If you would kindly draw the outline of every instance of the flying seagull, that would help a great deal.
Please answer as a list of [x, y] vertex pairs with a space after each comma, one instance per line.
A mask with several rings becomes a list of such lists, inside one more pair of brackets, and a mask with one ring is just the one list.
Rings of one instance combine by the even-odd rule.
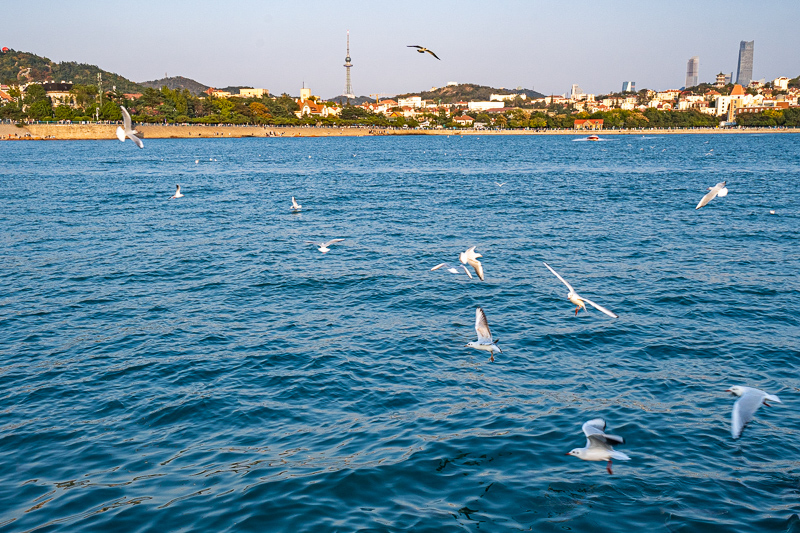
[[296, 212], [301, 210], [302, 206], [297, 203], [294, 197], [291, 198], [292, 202], [292, 205], [290, 209], [291, 209]]
[[495, 182], [495, 184], [499, 187], [501, 187], [507, 183], [508, 182], [499, 183], [501, 182]]
[[717, 183], [714, 187], [708, 187], [709, 192], [702, 198], [696, 207], [696, 209], [699, 209], [707, 204], [716, 197], [724, 197], [728, 194], [728, 190], [726, 187], [726, 181]]
[[462, 271], [468, 275], [471, 280], [472, 276], [468, 270], [463, 264], [459, 264], [455, 266], [448, 263], [441, 263], [431, 268], [431, 271], [434, 271], [443, 268], [448, 272], [455, 274], [461, 273], [459, 272]]
[[169, 199], [175, 199], [180, 198], [184, 196], [181, 192], [181, 189], [179, 184], [176, 185], [176, 190], [175, 194]]
[[483, 256], [475, 252], [475, 246], [474, 246], [459, 254], [459, 259], [462, 264], [469, 264], [475, 271], [480, 280], [484, 282], [484, 273], [483, 268], [481, 262], [476, 259]]
[[769, 407], [767, 400], [778, 403], [782, 403], [778, 397], [767, 393], [759, 389], [742, 386], [733, 386], [725, 392], [730, 392], [739, 397], [735, 403], [733, 408], [731, 420], [731, 434], [734, 439], [739, 438], [745, 425], [749, 423], [754, 417], [755, 413], [762, 404]]
[[494, 362], [494, 353], [502, 353], [501, 349], [496, 345], [499, 339], [493, 340], [484, 311], [479, 306], [476, 310], [476, 324], [475, 328], [477, 333], [478, 341], [472, 341], [464, 346], [467, 347], [490, 352], [491, 356], [489, 361]]
[[430, 54], [438, 60], [440, 60], [436, 54], [432, 51], [424, 47], [417, 45], [408, 45], [407, 47], [417, 48], [417, 52], [420, 53], [424, 53], [426, 52]]
[[124, 130], [122, 126], [118, 126], [116, 130], [116, 135], [120, 141], [124, 142], [126, 137], [131, 139], [140, 149], [143, 148], [143, 141], [136, 135], [140, 134], [134, 129], [132, 129], [132, 123], [130, 115], [126, 108], [124, 106], [120, 106], [123, 118], [123, 122]]
[[624, 439], [619, 436], [604, 433], [606, 426], [605, 420], [601, 418], [597, 418], [588, 421], [583, 424], [582, 429], [587, 438], [586, 446], [582, 448], [575, 448], [565, 455], [571, 455], [587, 461], [608, 461], [607, 466], [607, 470], [609, 474], [613, 474], [612, 469], [612, 459], [623, 460], [631, 460], [627, 455], [612, 448], [612, 444], [624, 444]]
[[569, 290], [567, 297], [576, 307], [575, 313], [576, 315], [581, 308], [588, 312], [584, 303], [588, 303], [596, 309], [613, 318], [618, 318], [618, 315], [586, 298], [579, 296], [572, 286], [544, 261], [544, 264], [560, 281], [566, 285]]
[[345, 240], [340, 238], [338, 239], [334, 239], [329, 241], [325, 243], [319, 243], [310, 241], [306, 241], [307, 244], [313, 244], [318, 247], [319, 251], [323, 253], [327, 253], [330, 249], [329, 246], [334, 243], [343, 241]]

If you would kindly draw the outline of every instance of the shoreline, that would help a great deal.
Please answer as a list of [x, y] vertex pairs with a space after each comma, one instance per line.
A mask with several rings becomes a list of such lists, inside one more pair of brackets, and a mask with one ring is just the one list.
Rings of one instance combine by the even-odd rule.
[[[342, 128], [289, 126], [180, 125], [140, 124], [135, 128], [143, 134], [143, 139], [176, 139], [281, 137], [286, 138], [309, 137], [347, 137], [405, 135], [558, 135], [585, 136], [593, 134], [602, 136], [621, 135], [725, 134], [782, 133], [800, 133], [800, 128], [768, 128], [722, 129], [718, 128], [621, 130], [492, 130], [413, 130], [361, 127], [346, 127]], [[116, 140], [116, 124], [29, 124], [18, 127], [13, 124], [0, 124], [0, 140]]]

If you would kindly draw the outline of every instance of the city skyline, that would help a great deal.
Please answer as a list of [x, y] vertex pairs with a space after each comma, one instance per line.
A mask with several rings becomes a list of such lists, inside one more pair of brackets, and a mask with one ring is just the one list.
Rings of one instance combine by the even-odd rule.
[[[665, 10], [624, 1], [612, 1], [601, 4], [577, 0], [564, 9], [545, 2], [505, 1], [489, 6], [473, 1], [442, 1], [411, 13], [386, 5], [365, 10], [357, 2], [343, 1], [333, 11], [323, 2], [310, 0], [301, 11], [289, 3], [234, 0], [229, 7], [206, 1], [159, 3], [143, 0], [136, 5], [137, 13], [158, 13], [158, 17], [142, 17], [135, 25], [109, 22], [99, 2], [77, 0], [69, 4], [12, 4], [3, 8], [9, 20], [58, 20], [62, 23], [38, 32], [26, 24], [10, 24], [0, 39], [0, 46], [35, 53], [57, 62], [68, 61], [93, 64], [137, 82], [159, 79], [165, 74], [183, 76], [214, 87], [244, 85], [268, 88], [272, 94], [296, 93], [303, 82], [324, 99], [341, 95], [345, 79], [342, 64], [343, 36], [349, 29], [353, 56], [358, 61], [352, 77], [356, 95], [410, 93], [443, 86], [449, 82], [472, 83], [512, 89], [519, 86], [546, 94], [561, 94], [574, 83], [590, 94], [617, 92], [624, 80], [636, 79], [638, 87], [659, 90], [680, 88], [688, 56], [703, 56], [704, 74], [698, 81], [713, 83], [715, 73], [737, 71], [736, 45], [742, 41], [759, 41], [759, 56], [751, 77], [766, 80], [800, 75], [800, 58], [789, 52], [800, 47], [800, 36], [793, 28], [800, 6], [769, 0], [760, 8], [782, 13], [775, 21], [749, 15], [743, 2], [726, 2], [723, 11], [714, 2], [700, 5], [679, 1]], [[441, 61], [414, 53], [407, 45], [420, 45], [435, 49]], [[623, 27], [621, 32], [602, 31], [602, 28]], [[559, 21], [569, 21], [569, 33]], [[122, 40], [120, 46], [107, 45]]]

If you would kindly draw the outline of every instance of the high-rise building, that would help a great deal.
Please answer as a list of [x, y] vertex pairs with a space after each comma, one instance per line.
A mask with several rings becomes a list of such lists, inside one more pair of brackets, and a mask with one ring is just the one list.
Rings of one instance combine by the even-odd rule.
[[346, 85], [345, 90], [343, 96], [350, 98], [356, 98], [352, 90], [350, 69], [353, 65], [352, 66], [351, 59], [349, 49], [349, 29], [347, 32], [347, 53], [344, 66], [346, 69]]
[[753, 65], [754, 41], [741, 41], [740, 44], [737, 72], [736, 83], [741, 85], [746, 86], [752, 81]]
[[578, 84], [573, 84], [571, 88], [570, 95], [571, 99], [580, 99], [580, 97], [584, 94]]
[[629, 81], [624, 81], [622, 87], [622, 92], [636, 92], [635, 87], [635, 82]]
[[687, 64], [687, 70], [686, 74], [685, 87], [693, 87], [699, 84], [699, 56], [694, 56], [690, 58]]

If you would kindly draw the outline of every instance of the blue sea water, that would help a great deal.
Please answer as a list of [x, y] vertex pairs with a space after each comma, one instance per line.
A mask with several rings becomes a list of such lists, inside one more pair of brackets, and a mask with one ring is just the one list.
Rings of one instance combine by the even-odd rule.
[[[575, 142], [569, 136], [145, 140], [145, 150], [118, 141], [0, 142], [0, 531], [597, 531], [800, 531], [799, 229], [800, 135], [615, 136], [602, 143]], [[603, 416], [610, 432], [624, 436], [630, 461], [615, 461], [612, 476], [601, 462], [585, 462], [564, 454], [585, 444], [581, 424]], [[779, 396], [783, 403], [761, 408], [738, 441], [729, 434], [733, 384], [757, 387]], [[474, 245], [483, 256], [486, 282], [428, 269]], [[490, 364], [487, 353], [467, 349], [479, 305], [504, 351]], [[620, 314], [615, 320], [593, 310], [575, 315], [563, 285], [541, 263], [546, 260], [582, 294]], [[707, 187], [726, 179], [731, 194], [694, 210]], [[325, 255], [305, 242], [344, 238]], [[304, 206], [298, 215], [289, 211], [291, 195]], [[168, 200], [179, 182], [186, 197]]]

